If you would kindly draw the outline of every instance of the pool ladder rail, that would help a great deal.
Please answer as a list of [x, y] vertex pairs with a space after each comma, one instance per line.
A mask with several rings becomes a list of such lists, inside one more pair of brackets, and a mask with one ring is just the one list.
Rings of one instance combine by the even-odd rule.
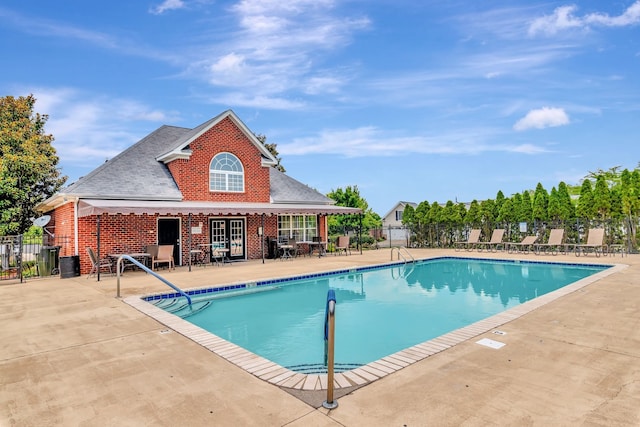
[[397, 254], [397, 258], [398, 260], [402, 259], [405, 264], [409, 262], [408, 258], [409, 260], [410, 258], [410, 262], [415, 263], [416, 261], [415, 259], [408, 250], [405, 246], [395, 246], [391, 248], [391, 260], [393, 261], [394, 252], [398, 253]]

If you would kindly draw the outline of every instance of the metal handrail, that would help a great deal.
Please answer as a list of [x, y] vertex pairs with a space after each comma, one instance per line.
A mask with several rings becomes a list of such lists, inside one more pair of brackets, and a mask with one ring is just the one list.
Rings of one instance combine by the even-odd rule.
[[406, 247], [402, 246], [395, 246], [391, 248], [391, 259], [393, 262], [393, 258], [394, 250], [396, 250], [397, 251], [398, 259], [402, 258], [405, 264], [409, 261], [407, 259], [401, 252], [403, 249], [405, 253], [410, 258], [412, 263], [415, 263], [415, 259], [410, 253]]
[[116, 266], [117, 274], [117, 297], [120, 298], [121, 297], [120, 290], [120, 280], [122, 260], [125, 259], [131, 262], [135, 265], [158, 279], [167, 285], [186, 298], [190, 308], [192, 306], [192, 302], [191, 297], [182, 290], [167, 280], [132, 257], [128, 255], [119, 255]]
[[325, 318], [324, 336], [325, 342], [325, 352], [327, 368], [327, 399], [322, 404], [323, 407], [327, 409], [334, 409], [338, 406], [338, 402], [334, 400], [333, 392], [334, 390], [334, 366], [335, 324], [335, 310], [336, 302], [335, 291], [332, 289], [328, 289]]

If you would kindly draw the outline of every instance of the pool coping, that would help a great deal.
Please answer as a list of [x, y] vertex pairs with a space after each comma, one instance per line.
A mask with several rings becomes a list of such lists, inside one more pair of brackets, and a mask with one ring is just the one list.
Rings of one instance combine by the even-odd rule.
[[[623, 270], [629, 266], [625, 264], [600, 264], [521, 260], [505, 260], [495, 259], [490, 261], [495, 262], [609, 267], [603, 270], [553, 291], [492, 316], [397, 352], [354, 369], [334, 374], [334, 388], [339, 389], [366, 385], [426, 358], [499, 327], [555, 300], [578, 290], [605, 277]], [[148, 295], [133, 295], [122, 300], [129, 305], [246, 371], [263, 380], [280, 387], [304, 391], [315, 391], [326, 390], [328, 385], [327, 374], [308, 374], [292, 371], [267, 359], [228, 341], [150, 303], [146, 299], [158, 296], [172, 297], [170, 293], [155, 293]], [[344, 272], [364, 271], [403, 264], [394, 262], [349, 269], [338, 269], [325, 272], [306, 275], [287, 276], [259, 281], [260, 283], [269, 284], [279, 281], [322, 276]], [[445, 256], [421, 259], [416, 261], [431, 261], [441, 259], [456, 259], [489, 261], [484, 258]], [[223, 290], [242, 289], [240, 282], [214, 287]], [[195, 295], [205, 287], [184, 290]], [[248, 283], [256, 287], [256, 280]]]

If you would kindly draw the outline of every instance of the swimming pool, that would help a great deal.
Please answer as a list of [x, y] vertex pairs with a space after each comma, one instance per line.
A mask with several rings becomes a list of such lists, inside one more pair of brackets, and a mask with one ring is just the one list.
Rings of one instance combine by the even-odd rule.
[[[205, 309], [187, 318], [190, 323], [211, 332], [210, 342], [236, 352], [236, 346], [229, 346], [229, 341], [250, 351], [249, 355], [239, 352], [249, 361], [253, 352], [277, 366], [271, 372], [294, 373], [316, 373], [322, 370], [324, 359], [324, 342], [322, 337], [326, 293], [329, 288], [336, 290], [337, 299], [336, 318], [336, 362], [338, 367], [349, 370], [346, 375], [353, 371], [372, 371], [371, 365], [384, 372], [385, 361], [395, 361], [399, 367], [413, 362], [401, 356], [402, 352], [424, 353], [420, 359], [449, 346], [443, 335], [456, 333], [461, 341], [479, 334], [476, 329], [468, 327], [531, 300], [605, 269], [611, 266], [564, 264], [533, 262], [493, 261], [447, 257], [422, 261], [414, 265], [397, 264], [310, 275], [301, 277], [250, 283], [189, 291], [196, 302], [209, 304]], [[145, 298], [162, 306], [171, 302], [176, 295], [164, 294]], [[430, 351], [420, 343], [431, 342]], [[509, 321], [496, 318], [496, 325]], [[465, 327], [468, 333], [460, 335]]]

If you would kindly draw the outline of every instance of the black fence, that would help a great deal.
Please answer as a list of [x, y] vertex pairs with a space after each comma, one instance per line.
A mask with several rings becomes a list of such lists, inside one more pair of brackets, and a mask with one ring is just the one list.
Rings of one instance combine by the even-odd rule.
[[0, 280], [17, 280], [22, 282], [26, 279], [38, 277], [54, 276], [60, 274], [60, 251], [70, 240], [65, 236], [36, 236], [18, 235], [16, 236], [0, 236]]
[[426, 224], [422, 225], [385, 227], [371, 230], [369, 234], [376, 239], [375, 247], [389, 247], [402, 245], [407, 247], [426, 248], [452, 248], [455, 242], [465, 241], [471, 229], [482, 229], [482, 235], [481, 240], [488, 241], [494, 229], [505, 228], [504, 242], [520, 242], [525, 235], [538, 235], [540, 242], [545, 242], [551, 229], [560, 228], [565, 229], [565, 244], [584, 243], [590, 228], [605, 228], [605, 245], [622, 245], [628, 253], [637, 253], [639, 241], [636, 230], [640, 229], [640, 224], [622, 220], [588, 221], [579, 219], [571, 221], [499, 223], [471, 224], [456, 225], [443, 223]]

